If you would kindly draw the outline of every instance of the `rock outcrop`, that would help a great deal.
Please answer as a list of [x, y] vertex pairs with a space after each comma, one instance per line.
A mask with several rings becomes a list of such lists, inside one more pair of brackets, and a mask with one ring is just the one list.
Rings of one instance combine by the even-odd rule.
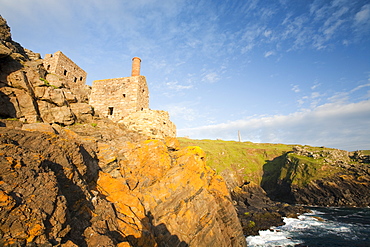
[[[45, 132], [36, 131], [36, 126], [10, 124], [8, 119], [1, 124], [11, 126], [0, 128], [0, 168], [1, 172], [0, 193], [0, 203], [1, 211], [0, 232], [1, 244], [23, 246], [31, 243], [35, 246], [220, 246], [246, 246], [246, 242], [229, 193], [224, 180], [205, 164], [205, 153], [197, 147], [188, 147], [180, 150], [176, 139], [168, 138], [164, 141], [156, 140], [131, 141], [139, 136], [127, 136], [125, 141], [113, 146], [109, 144], [109, 135], [104, 134], [105, 130], [101, 127], [99, 135], [89, 136], [87, 125], [75, 132], [70, 129], [55, 127], [53, 134], [45, 124], [36, 124]], [[90, 126], [95, 130], [104, 124], [99, 122], [97, 126]], [[106, 131], [112, 131], [114, 123]], [[119, 127], [118, 133], [124, 131]]]
[[369, 155], [364, 155], [361, 151], [351, 152], [321, 147], [297, 146], [278, 144], [266, 144], [246, 142], [238, 142], [215, 140], [192, 140], [184, 138], [180, 138], [181, 145], [199, 145], [207, 153], [208, 165], [218, 171], [224, 177], [233, 200], [245, 235], [255, 235], [260, 230], [268, 229], [272, 226], [283, 224], [282, 217], [296, 217], [306, 210], [298, 205], [361, 207], [370, 207], [370, 168]]
[[[174, 138], [166, 138], [167, 134], [154, 132], [150, 129], [141, 133], [136, 129], [141, 123], [119, 124], [103, 117], [95, 117], [92, 107], [87, 104], [89, 91], [84, 84], [86, 73], [70, 74], [76, 66], [60, 52], [48, 56], [48, 60], [42, 60], [40, 55], [25, 49], [11, 39], [10, 29], [0, 15], [0, 105], [0, 216], [0, 246], [58, 246], [65, 247], [95, 246], [246, 246], [246, 241], [224, 179], [206, 165], [204, 152], [198, 147], [179, 148], [179, 142]], [[148, 117], [140, 115], [143, 119], [175, 129], [174, 125], [165, 122], [168, 116], [158, 111]], [[52, 73], [57, 67], [52, 56], [61, 56], [71, 67], [63, 68], [65, 77]], [[148, 140], [148, 136], [155, 136], [162, 140]], [[136, 128], [127, 128], [132, 124]]]
[[[44, 67], [40, 54], [25, 49], [11, 38], [10, 29], [5, 20], [0, 16], [0, 105], [0, 118], [16, 118], [29, 123], [43, 122], [50, 123], [55, 123], [63, 125], [70, 125], [78, 121], [85, 121], [92, 118], [92, 108], [88, 105], [86, 96], [80, 97], [79, 94], [84, 95], [90, 90], [88, 86], [84, 85], [78, 85], [72, 87], [67, 83], [63, 83], [63, 78], [48, 73]], [[73, 106], [75, 104], [79, 105]]]
[[252, 182], [250, 183], [246, 183], [241, 186], [234, 187], [231, 193], [238, 215], [242, 225], [244, 234], [247, 236], [252, 235], [258, 235], [259, 230], [266, 230], [271, 228], [271, 226], [279, 226], [284, 224], [283, 217], [295, 218], [301, 214], [310, 211], [300, 206], [292, 205], [271, 200], [260, 186]]
[[301, 147], [297, 146], [290, 152], [278, 158], [282, 161], [278, 163], [271, 162], [266, 164], [266, 171], [262, 185], [272, 199], [307, 205], [322, 206], [361, 207], [366, 207], [370, 206], [370, 167], [369, 156], [364, 155], [359, 152], [349, 152], [335, 149], [321, 148]]

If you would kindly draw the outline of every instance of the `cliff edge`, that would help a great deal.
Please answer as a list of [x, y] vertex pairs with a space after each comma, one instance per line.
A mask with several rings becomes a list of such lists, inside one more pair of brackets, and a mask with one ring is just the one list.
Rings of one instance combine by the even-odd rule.
[[127, 141], [114, 146], [90, 136], [82, 136], [69, 129], [61, 129], [58, 134], [48, 132], [28, 131], [2, 127], [0, 131], [0, 169], [1, 173], [0, 194], [1, 219], [0, 224], [0, 243], [5, 246], [13, 245], [24, 246], [32, 243], [36, 246], [180, 246], [246, 246], [246, 242], [229, 193], [223, 178], [205, 165], [205, 154], [199, 147], [190, 147], [179, 149], [177, 140], [169, 138], [165, 141], [149, 140], [134, 143]]
[[4, 19], [0, 17], [0, 135], [0, 246], [60, 246], [64, 247], [107, 246], [246, 246], [246, 241], [228, 190], [222, 177], [206, 165], [205, 154], [199, 147], [180, 148], [176, 138], [166, 138], [162, 140], [148, 140], [147, 136], [108, 119], [95, 117], [93, 110], [87, 103], [87, 96], [78, 92], [88, 93], [89, 88], [73, 88], [61, 78], [46, 71], [40, 55], [25, 49], [11, 39], [10, 30]]

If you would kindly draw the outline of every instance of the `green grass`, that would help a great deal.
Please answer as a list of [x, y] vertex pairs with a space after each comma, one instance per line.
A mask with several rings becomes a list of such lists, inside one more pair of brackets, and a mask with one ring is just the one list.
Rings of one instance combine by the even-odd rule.
[[[242, 176], [245, 181], [254, 182], [271, 189], [275, 187], [278, 180], [284, 180], [302, 187], [313, 180], [320, 179], [334, 174], [344, 169], [334, 164], [330, 164], [325, 161], [332, 149], [323, 147], [315, 147], [296, 145], [243, 142], [215, 140], [195, 140], [184, 138], [178, 138], [182, 147], [189, 146], [199, 146], [205, 151], [207, 155], [206, 159], [207, 165], [216, 170], [219, 174], [227, 169], [233, 171]], [[316, 158], [299, 155], [292, 152], [294, 146], [299, 146], [309, 152], [313, 152], [316, 156]]]
[[178, 138], [182, 146], [199, 146], [207, 153], [207, 165], [213, 168], [219, 173], [223, 172], [226, 168], [237, 172], [243, 176], [246, 181], [252, 181], [258, 184], [261, 183], [263, 172], [263, 167], [266, 162], [280, 156], [288, 151], [292, 150], [292, 145], [259, 143], [213, 140], [194, 140], [183, 138]]
[[43, 81], [46, 86], [51, 87], [55, 89], [58, 89], [58, 87], [51, 84], [45, 79], [43, 78], [38, 78], [42, 81]]
[[294, 184], [299, 186], [303, 186], [309, 183], [310, 181], [324, 178], [332, 175], [342, 170], [342, 168], [325, 163], [323, 158], [316, 159], [291, 153], [287, 154], [287, 162], [282, 166], [280, 174], [280, 179], [285, 180], [290, 180]]

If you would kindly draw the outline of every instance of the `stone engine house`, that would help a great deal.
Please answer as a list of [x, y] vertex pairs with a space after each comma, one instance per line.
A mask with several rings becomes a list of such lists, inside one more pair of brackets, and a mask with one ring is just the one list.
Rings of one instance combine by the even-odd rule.
[[[46, 54], [43, 60], [44, 65], [48, 73], [55, 74], [61, 77], [66, 81], [70, 83], [76, 83], [74, 84], [84, 85], [86, 81], [87, 73], [60, 51], [58, 51], [53, 54]], [[73, 88], [73, 85], [69, 85], [72, 86]]]
[[167, 136], [174, 137], [176, 136], [176, 126], [170, 121], [168, 112], [149, 109], [149, 92], [145, 76], [140, 75], [140, 71], [141, 59], [135, 56], [132, 60], [132, 72], [130, 77], [117, 78], [113, 79], [106, 79], [93, 81], [92, 89], [89, 101], [89, 104], [94, 107], [94, 111], [101, 117], [106, 117], [114, 121], [125, 125], [130, 129], [154, 138], [163, 138]]
[[128, 77], [111, 79], [97, 80], [93, 82], [92, 91], [90, 98], [90, 104], [99, 115], [106, 117], [116, 122], [117, 122], [130, 114], [138, 111], [142, 111], [145, 109], [149, 109], [149, 95], [148, 88], [145, 77], [140, 75], [140, 59], [135, 57], [133, 60], [133, 67], [132, 76]]

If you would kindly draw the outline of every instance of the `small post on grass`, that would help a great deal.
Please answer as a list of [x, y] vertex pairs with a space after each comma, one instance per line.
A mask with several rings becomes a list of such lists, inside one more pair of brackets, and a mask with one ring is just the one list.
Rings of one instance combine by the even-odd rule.
[[241, 135], [239, 129], [238, 131], [238, 139], [240, 143], [241, 141]]

